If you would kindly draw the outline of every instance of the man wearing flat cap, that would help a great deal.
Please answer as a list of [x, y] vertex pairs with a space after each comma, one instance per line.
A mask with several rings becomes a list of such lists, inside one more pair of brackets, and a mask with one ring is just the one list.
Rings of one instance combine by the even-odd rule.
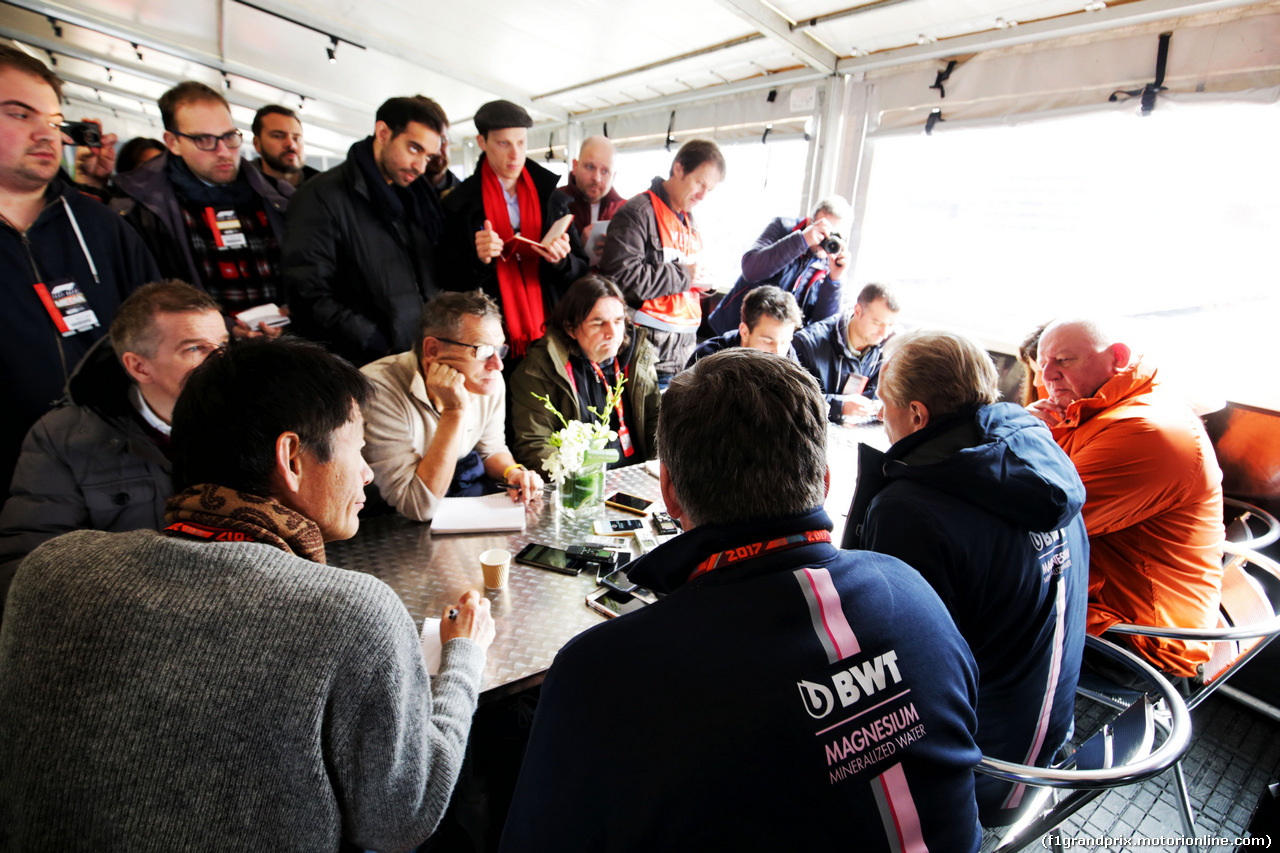
[[545, 318], [568, 286], [588, 271], [588, 261], [573, 223], [555, 239], [546, 239], [549, 230], [570, 213], [565, 195], [556, 193], [557, 175], [526, 158], [527, 130], [534, 123], [523, 107], [502, 99], [484, 104], [476, 113], [477, 143], [483, 152], [475, 172], [444, 199], [445, 227], [438, 254], [438, 282], [443, 289], [463, 291], [479, 288], [501, 305], [508, 341], [516, 358], [522, 358], [529, 344], [543, 335]]

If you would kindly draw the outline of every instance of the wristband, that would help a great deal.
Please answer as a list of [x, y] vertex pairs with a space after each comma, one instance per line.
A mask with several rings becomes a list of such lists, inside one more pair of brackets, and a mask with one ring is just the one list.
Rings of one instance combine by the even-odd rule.
[[507, 479], [511, 471], [518, 468], [522, 469], [526, 467], [519, 463], [514, 463], [506, 468], [503, 473], [503, 480]]

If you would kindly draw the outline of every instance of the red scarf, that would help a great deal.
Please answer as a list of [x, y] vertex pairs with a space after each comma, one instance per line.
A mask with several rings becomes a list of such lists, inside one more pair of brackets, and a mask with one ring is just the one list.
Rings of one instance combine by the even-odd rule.
[[[485, 158], [481, 170], [482, 198], [486, 217], [503, 242], [503, 254], [495, 260], [501, 303], [511, 345], [516, 357], [523, 357], [530, 342], [543, 336], [545, 322], [542, 290], [539, 275], [540, 256], [529, 246], [516, 241], [501, 183]], [[516, 189], [522, 234], [536, 239], [542, 235], [541, 211], [536, 188], [528, 170], [523, 169], [518, 179]]]

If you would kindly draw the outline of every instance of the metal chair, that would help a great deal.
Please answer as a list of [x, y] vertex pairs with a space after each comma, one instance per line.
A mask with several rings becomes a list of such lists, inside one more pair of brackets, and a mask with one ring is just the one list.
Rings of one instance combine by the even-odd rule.
[[[1228, 541], [1223, 544], [1226, 555], [1218, 626], [1210, 629], [1196, 629], [1116, 624], [1107, 633], [1147, 636], [1174, 639], [1210, 641], [1213, 645], [1211, 658], [1202, 668], [1203, 684], [1194, 687], [1186, 700], [1187, 709], [1194, 709], [1226, 683], [1232, 673], [1263, 649], [1280, 631], [1280, 620], [1272, 604], [1273, 596], [1280, 595], [1280, 564], [1244, 545]], [[1174, 766], [1185, 836], [1194, 836], [1194, 815], [1180, 759]], [[1258, 574], [1250, 574], [1247, 568], [1251, 564]], [[1118, 696], [1125, 692], [1117, 690], [1113, 695]]]
[[[1140, 692], [1132, 702], [1113, 702], [1105, 697], [1094, 697], [1110, 707], [1123, 709], [1120, 715], [1086, 740], [1067, 760], [1048, 768], [1020, 765], [984, 756], [975, 769], [979, 773], [1041, 789], [1024, 809], [1023, 817], [1000, 836], [991, 836], [995, 851], [1017, 851], [1039, 842], [1044, 835], [1108, 789], [1140, 783], [1178, 764], [1190, 744], [1191, 722], [1187, 706], [1174, 687], [1158, 671], [1132, 653], [1098, 637], [1087, 636], [1086, 645], [1137, 674], [1151, 686], [1151, 693], [1157, 696], [1164, 712], [1158, 715], [1149, 696]], [[1054, 789], [1070, 789], [1070, 793], [1060, 799], [1054, 799]], [[1157, 729], [1163, 733], [1163, 740], [1153, 752]], [[1052, 849], [1062, 850], [1056, 838], [1050, 838]]]
[[1224, 497], [1224, 513], [1226, 525], [1226, 536], [1228, 540], [1246, 545], [1256, 550], [1262, 550], [1280, 539], [1280, 520], [1259, 506], [1241, 500]]

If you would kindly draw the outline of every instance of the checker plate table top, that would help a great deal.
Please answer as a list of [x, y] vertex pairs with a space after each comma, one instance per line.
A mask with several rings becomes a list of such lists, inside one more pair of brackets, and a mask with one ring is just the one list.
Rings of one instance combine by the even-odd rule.
[[[495, 641], [489, 650], [483, 683], [485, 701], [538, 684], [560, 648], [575, 635], [606, 620], [585, 604], [585, 597], [598, 587], [593, 573], [570, 576], [514, 562], [514, 557], [530, 541], [565, 549], [594, 535], [590, 520], [569, 522], [555, 510], [553, 491], [538, 506], [527, 508], [525, 531], [487, 534], [432, 534], [430, 526], [393, 515], [362, 519], [360, 531], [352, 540], [329, 543], [326, 548], [330, 564], [375, 575], [395, 590], [420, 628], [424, 617], [438, 617], [468, 589], [482, 590], [491, 603], [497, 628]], [[877, 427], [830, 428], [828, 446], [832, 483], [826, 504], [834, 523], [837, 543], [856, 480], [856, 446], [860, 441], [886, 447], [883, 430]], [[649, 512], [663, 511], [658, 479], [641, 464], [607, 472], [606, 495], [620, 490], [655, 500]], [[503, 590], [484, 590], [479, 554], [491, 548], [504, 548], [514, 555], [507, 584]], [[597, 518], [638, 518], [607, 506]], [[634, 557], [639, 553], [632, 536], [624, 538]]]

